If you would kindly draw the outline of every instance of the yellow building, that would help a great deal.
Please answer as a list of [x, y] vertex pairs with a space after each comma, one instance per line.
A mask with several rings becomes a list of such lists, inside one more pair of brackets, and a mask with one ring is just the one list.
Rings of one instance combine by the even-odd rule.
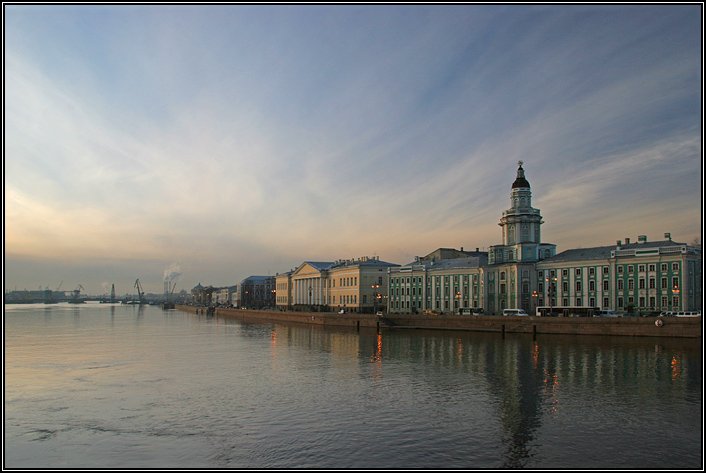
[[387, 268], [398, 267], [398, 264], [380, 261], [378, 257], [362, 257], [352, 260], [342, 260], [329, 270], [330, 284], [330, 307], [338, 311], [371, 313], [377, 311], [384, 311], [387, 306]]

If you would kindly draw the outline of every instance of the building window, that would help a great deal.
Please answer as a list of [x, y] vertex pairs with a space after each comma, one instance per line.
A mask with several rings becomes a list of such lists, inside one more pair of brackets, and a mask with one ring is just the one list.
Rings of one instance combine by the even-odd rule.
[[576, 286], [576, 290], [577, 292], [581, 292], [582, 290], [582, 285], [581, 281], [576, 281], [575, 286]]
[[566, 281], [565, 280], [562, 284], [562, 291], [566, 293], [568, 292], [568, 282]]
[[677, 272], [679, 271], [679, 263], [672, 263], [672, 271]]
[[603, 283], [603, 291], [608, 291], [609, 289], [609, 282], [606, 280], [604, 280]]
[[679, 296], [673, 296], [672, 305], [674, 310], [679, 308]]
[[594, 267], [590, 267], [589, 270], [589, 276], [594, 276], [595, 274], [595, 269]]
[[576, 305], [578, 306], [582, 306], [582, 298], [577, 298], [576, 301]]
[[568, 298], [564, 298], [563, 301], [563, 306], [567, 306], [569, 305], [568, 302]]
[[639, 278], [638, 282], [639, 284], [639, 289], [645, 289], [645, 279], [643, 278]]
[[575, 273], [576, 276], [581, 276], [582, 272], [581, 268], [576, 268]]
[[663, 309], [666, 309], [667, 307], [668, 302], [668, 298], [665, 296], [664, 295], [661, 299], [661, 305]]
[[617, 302], [618, 309], [619, 308], [623, 308], [624, 306], [623, 297], [618, 297]]
[[603, 266], [603, 274], [605, 275], [609, 274], [609, 267], [607, 266]]
[[664, 289], [668, 289], [667, 280], [666, 276], [665, 278], [664, 276], [662, 279], [661, 277], [661, 288]]
[[638, 271], [641, 272], [645, 272], [645, 265], [642, 265], [642, 264], [638, 266]]
[[668, 265], [666, 263], [662, 263], [661, 266], [661, 270], [662, 272], [666, 272], [668, 269]]
[[679, 286], [678, 281], [678, 277], [673, 277], [672, 280], [672, 288], [678, 288]]
[[618, 290], [623, 290], [624, 288], [623, 280], [621, 279], [620, 279], [617, 281], [618, 285]]
[[645, 307], [645, 297], [641, 297], [643, 296], [639, 297], [639, 307]]
[[607, 298], [603, 298], [603, 307], [605, 308], [609, 307], [609, 299]]
[[562, 276], [564, 277], [568, 277], [568, 271], [567, 269], [563, 269], [562, 272]]
[[623, 272], [623, 266], [618, 266], [617, 269], [618, 274], [622, 274]]
[[649, 280], [649, 288], [651, 289], [655, 289], [656, 287], [656, 281], [654, 277], [651, 277]]
[[503, 270], [500, 274], [500, 280], [505, 280], [506, 278], [506, 274]]
[[649, 266], [649, 270], [650, 272], [654, 272], [656, 269], [656, 265], [654, 264], [650, 264]]
[[[595, 282], [594, 280], [590, 280], [589, 283], [589, 291], [595, 291]], [[589, 305], [594, 305], [592, 304], [591, 304]]]
[[628, 271], [629, 273], [633, 273], [634, 271], [634, 266], [632, 265], [628, 265]]
[[634, 290], [634, 280], [632, 279], [628, 279], [628, 290]]

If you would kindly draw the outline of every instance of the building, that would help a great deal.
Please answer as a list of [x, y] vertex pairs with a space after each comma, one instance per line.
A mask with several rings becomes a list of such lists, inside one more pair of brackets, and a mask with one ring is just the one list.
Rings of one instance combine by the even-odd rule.
[[321, 262], [305, 261], [295, 269], [291, 275], [291, 309], [301, 311], [327, 311], [330, 298], [329, 288], [329, 270], [337, 263], [333, 262]]
[[328, 305], [338, 311], [362, 313], [372, 313], [386, 310], [387, 304], [387, 284], [388, 280], [387, 273], [390, 268], [399, 267], [398, 264], [382, 261], [377, 257], [364, 257], [348, 260], [340, 260], [329, 270]]
[[664, 240], [649, 242], [646, 235], [639, 236], [637, 243], [631, 243], [629, 237], [623, 242], [618, 240], [615, 245], [568, 250], [538, 264], [537, 306], [552, 305], [598, 307], [631, 313], [646, 313], [664, 311], [697, 310], [702, 309], [702, 258], [701, 249], [671, 240], [671, 235], [667, 233]]
[[285, 273], [278, 273], [275, 278], [276, 288], [275, 287], [276, 295], [276, 306], [279, 310], [286, 311], [292, 309], [292, 275], [294, 271], [293, 270]]
[[388, 311], [392, 313], [418, 313], [422, 311], [447, 312], [457, 312], [461, 308], [482, 308], [485, 303], [484, 287], [485, 269], [487, 265], [487, 252], [476, 251], [470, 252], [446, 248], [440, 248], [424, 257], [417, 257], [415, 261], [403, 266], [388, 269], [389, 287], [388, 295], [389, 303]]
[[613, 245], [588, 248], [570, 249], [558, 254], [554, 244], [541, 242], [542, 217], [539, 209], [532, 208], [532, 192], [520, 160], [510, 195], [511, 207], [503, 212], [499, 224], [502, 230], [502, 244], [490, 246], [488, 253], [441, 248], [407, 265], [389, 269], [388, 310], [393, 313], [415, 313], [421, 310], [455, 314], [462, 308], [482, 308], [487, 313], [500, 313], [507, 308], [521, 308], [533, 315], [540, 306], [554, 306], [597, 308], [635, 313], [645, 313], [664, 310], [702, 310], [702, 253], [700, 248], [672, 241], [668, 232], [663, 241], [648, 242], [647, 237], [642, 234], [634, 244], [628, 238]]
[[236, 301], [238, 307], [252, 309], [275, 308], [275, 276], [250, 276], [241, 281], [239, 290], [235, 293], [240, 297]]
[[234, 300], [233, 298], [237, 291], [237, 285], [233, 285], [215, 289], [213, 293], [213, 297], [215, 305], [232, 305]]

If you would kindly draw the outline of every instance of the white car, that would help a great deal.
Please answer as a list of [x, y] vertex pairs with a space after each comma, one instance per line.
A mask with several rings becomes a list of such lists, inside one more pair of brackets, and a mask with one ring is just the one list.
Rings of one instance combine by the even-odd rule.
[[594, 316], [597, 317], [620, 317], [621, 315], [616, 312], [612, 310], [601, 310], [596, 312]]
[[528, 316], [528, 314], [522, 309], [504, 309], [503, 312], [503, 316]]

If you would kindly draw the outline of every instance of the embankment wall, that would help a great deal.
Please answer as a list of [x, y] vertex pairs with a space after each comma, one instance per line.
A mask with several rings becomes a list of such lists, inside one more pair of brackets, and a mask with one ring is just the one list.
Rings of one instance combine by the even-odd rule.
[[[591, 318], [538, 317], [468, 316], [446, 315], [393, 315], [380, 318], [372, 314], [363, 314], [349, 313], [340, 315], [336, 313], [267, 311], [219, 308], [215, 311], [218, 316], [239, 318], [245, 320], [254, 320], [301, 323], [325, 326], [361, 327], [378, 328], [456, 330], [516, 333], [549, 334], [600, 335], [669, 337], [697, 338], [702, 337], [702, 318], [650, 317]], [[205, 308], [178, 305], [177, 309], [195, 313], [207, 314]]]

